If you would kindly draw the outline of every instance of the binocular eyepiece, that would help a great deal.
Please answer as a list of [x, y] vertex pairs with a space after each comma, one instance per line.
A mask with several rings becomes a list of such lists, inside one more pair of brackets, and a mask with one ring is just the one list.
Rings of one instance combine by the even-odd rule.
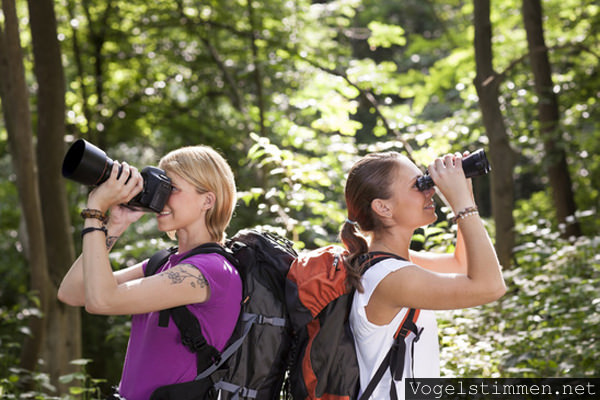
[[[63, 177], [88, 186], [98, 186], [108, 179], [113, 167], [114, 161], [108, 157], [104, 151], [81, 138], [71, 145], [64, 158], [62, 168]], [[164, 208], [172, 189], [171, 181], [162, 169], [156, 167], [148, 166], [140, 170], [143, 178], [143, 190], [127, 203], [127, 207], [138, 210], [150, 211], [158, 213]]]
[[[462, 166], [466, 178], [470, 178], [487, 174], [491, 169], [484, 150], [480, 149], [470, 154], [462, 160]], [[435, 185], [430, 175], [427, 174], [417, 179], [416, 185], [419, 191], [424, 191], [429, 189]]]

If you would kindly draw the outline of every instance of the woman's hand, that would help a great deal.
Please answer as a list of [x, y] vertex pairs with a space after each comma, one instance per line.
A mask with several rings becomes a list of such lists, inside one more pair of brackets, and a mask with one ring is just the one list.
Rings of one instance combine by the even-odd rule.
[[471, 180], [465, 178], [464, 172], [462, 166], [462, 156], [457, 153], [455, 154], [448, 154], [443, 157], [438, 158], [429, 166], [428, 170], [437, 187], [449, 203], [455, 213], [468, 207], [471, 207], [475, 205]]
[[[116, 205], [128, 203], [134, 197], [143, 190], [143, 178], [136, 167], [129, 166], [126, 162], [120, 163], [115, 161], [110, 175], [108, 179], [90, 192], [88, 199], [87, 207], [93, 209], [97, 209], [104, 212]], [[119, 174], [120, 167], [122, 169]]]
[[109, 220], [107, 227], [111, 235], [119, 236], [126, 230], [128, 226], [140, 219], [145, 212], [133, 209], [121, 204], [117, 204], [110, 207]]

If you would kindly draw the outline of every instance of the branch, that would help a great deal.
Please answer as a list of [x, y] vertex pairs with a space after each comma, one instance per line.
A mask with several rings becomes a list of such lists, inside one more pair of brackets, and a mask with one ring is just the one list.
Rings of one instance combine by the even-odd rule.
[[379, 105], [374, 95], [371, 91], [362, 88], [354, 82], [343, 72], [320, 65], [315, 61], [304, 58], [303, 59], [316, 68], [335, 76], [341, 77], [351, 86], [358, 90], [360, 94], [374, 109], [377, 115], [381, 120], [387, 132], [397, 138], [403, 145], [407, 153], [407, 157], [413, 162], [415, 162], [412, 155], [413, 149], [411, 145], [403, 138], [398, 130], [391, 127], [385, 116], [381, 112]]
[[[244, 109], [241, 95], [237, 89], [237, 83], [233, 77], [229, 72], [221, 58], [221, 57], [217, 50], [212, 44], [207, 37], [198, 34], [198, 32], [192, 32], [198, 36], [207, 49], [213, 60], [222, 73], [225, 80], [231, 89], [231, 100], [235, 108], [243, 114], [247, 114]], [[182, 19], [186, 20], [190, 20], [189, 16], [185, 14], [181, 1], [177, 1], [177, 9]], [[192, 21], [193, 24], [198, 25], [206, 25], [207, 21]], [[184, 24], [188, 30], [192, 27], [189, 24]]]
[[[597, 53], [592, 49], [580, 43], [570, 43], [548, 47], [542, 47], [535, 50], [538, 51], [557, 51], [567, 49], [577, 49], [583, 52], [586, 52], [594, 56], [595, 58], [600, 59], [600, 54]], [[497, 78], [499, 78], [501, 83], [511, 70], [521, 63], [530, 56], [528, 52], [515, 59], [507, 66], [504, 70], [497, 74]], [[490, 79], [492, 80], [496, 78], [490, 77], [485, 80], [484, 85], [491, 83]]]

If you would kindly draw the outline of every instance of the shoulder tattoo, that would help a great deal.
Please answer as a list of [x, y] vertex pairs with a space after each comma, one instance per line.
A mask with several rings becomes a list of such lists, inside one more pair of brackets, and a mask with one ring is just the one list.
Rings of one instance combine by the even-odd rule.
[[165, 271], [167, 277], [173, 285], [178, 284], [188, 283], [194, 288], [204, 288], [208, 287], [208, 283], [206, 279], [202, 273], [195, 267], [189, 264], [182, 264], [178, 266]]

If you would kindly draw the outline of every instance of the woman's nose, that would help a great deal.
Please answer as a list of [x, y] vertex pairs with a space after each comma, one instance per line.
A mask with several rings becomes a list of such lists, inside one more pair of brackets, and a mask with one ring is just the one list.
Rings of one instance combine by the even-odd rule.
[[430, 187], [424, 191], [423, 192], [427, 198], [431, 198], [433, 197], [435, 193], [435, 189], [434, 187]]

